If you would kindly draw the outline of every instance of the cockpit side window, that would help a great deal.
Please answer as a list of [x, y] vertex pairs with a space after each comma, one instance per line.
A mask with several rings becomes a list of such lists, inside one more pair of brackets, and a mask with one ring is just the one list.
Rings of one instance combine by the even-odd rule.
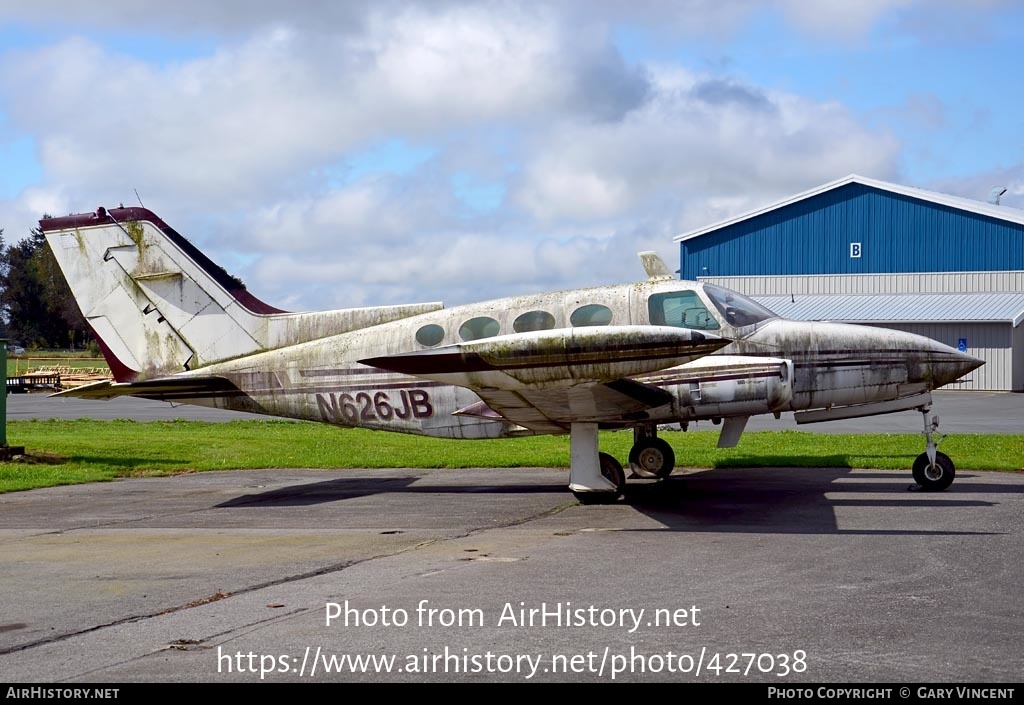
[[735, 327], [749, 326], [779, 316], [750, 298], [729, 289], [709, 284], [704, 284], [704, 290], [714, 305], [724, 317], [729, 324]]
[[716, 330], [720, 328], [718, 321], [708, 310], [694, 291], [676, 291], [651, 295], [648, 300], [649, 316], [652, 325], [661, 325], [700, 330]]

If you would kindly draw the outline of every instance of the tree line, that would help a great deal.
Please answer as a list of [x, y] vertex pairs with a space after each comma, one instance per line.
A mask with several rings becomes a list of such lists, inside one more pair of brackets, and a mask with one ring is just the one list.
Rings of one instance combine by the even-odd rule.
[[46, 348], [53, 349], [84, 348], [94, 343], [91, 332], [77, 304], [41, 229], [35, 227], [27, 238], [13, 244], [7, 244], [0, 228], [0, 317], [6, 329], [3, 337], [26, 348]]

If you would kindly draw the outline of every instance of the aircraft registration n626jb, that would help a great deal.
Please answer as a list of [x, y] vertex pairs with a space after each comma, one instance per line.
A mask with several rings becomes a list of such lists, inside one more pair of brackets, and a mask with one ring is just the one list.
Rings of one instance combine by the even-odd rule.
[[952, 461], [936, 449], [937, 418], [929, 419], [931, 391], [978, 368], [983, 361], [922, 336], [861, 326], [784, 320], [740, 293], [709, 284], [676, 280], [656, 253], [640, 253], [648, 278], [641, 282], [512, 297], [446, 309], [439, 302], [291, 314], [266, 305], [146, 208], [118, 208], [39, 221], [83, 314], [98, 338], [115, 378], [58, 394], [100, 400], [126, 395], [373, 429], [457, 439], [495, 438], [537, 434], [570, 434], [570, 489], [584, 503], [614, 501], [624, 488], [625, 474], [619, 460], [598, 451], [598, 429], [634, 429], [634, 442], [627, 461], [636, 476], [663, 478], [674, 470], [674, 451], [658, 434], [659, 425], [707, 419], [723, 422], [718, 446], [735, 446], [750, 415], [794, 411], [797, 423], [814, 422], [917, 409], [923, 413], [926, 448], [913, 464], [913, 478], [925, 490], [943, 490], [955, 479]]

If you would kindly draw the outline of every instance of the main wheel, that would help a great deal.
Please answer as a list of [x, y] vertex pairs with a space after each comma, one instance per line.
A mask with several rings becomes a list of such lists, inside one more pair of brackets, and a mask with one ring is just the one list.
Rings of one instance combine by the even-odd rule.
[[930, 463], [927, 453], [920, 454], [914, 462], [912, 471], [915, 482], [925, 491], [942, 491], [949, 487], [954, 480], [955, 474], [954, 464], [948, 456], [940, 452], [936, 452], [935, 465]]
[[638, 475], [642, 477], [649, 477], [664, 478], [669, 476], [674, 468], [675, 458], [674, 451], [670, 445], [662, 439], [653, 437], [648, 437], [640, 440], [634, 444], [629, 453], [629, 461], [631, 469]]
[[586, 492], [572, 492], [577, 500], [586, 505], [597, 504], [607, 504], [616, 501], [620, 496], [625, 483], [625, 475], [621, 464], [611, 455], [601, 452], [599, 456], [599, 465], [602, 476], [614, 484], [616, 488], [614, 491]]

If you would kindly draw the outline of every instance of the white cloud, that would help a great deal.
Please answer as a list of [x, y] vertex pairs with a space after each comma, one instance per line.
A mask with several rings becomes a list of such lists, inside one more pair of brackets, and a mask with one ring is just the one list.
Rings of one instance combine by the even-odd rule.
[[857, 0], [853, 2], [846, 0], [778, 0], [787, 17], [801, 29], [816, 36], [837, 38], [843, 40], [852, 40], [862, 38], [878, 22], [880, 18], [896, 9], [908, 7], [914, 5], [914, 0]]
[[1024, 210], [1024, 163], [1018, 163], [1009, 167], [994, 169], [964, 177], [941, 179], [921, 186], [928, 189], [985, 202], [989, 199], [993, 192], [1005, 188], [1006, 192], [1000, 198], [1000, 205]]
[[27, 3], [16, 0], [1, 0], [0, 5], [0, 19], [10, 22], [40, 23], [58, 29], [69, 27], [128, 32], [147, 30], [188, 34], [207, 32], [241, 32], [287, 23], [312, 29], [328, 29], [333, 32], [360, 28], [369, 8], [386, 9], [403, 5], [402, 0], [347, 0], [343, 3], [332, 0], [305, 0], [295, 3], [282, 3], [277, 0], [179, 0], [169, 3], [158, 0], [103, 0], [89, 3], [60, 0], [37, 0]]
[[839, 103], [820, 103], [787, 93], [762, 91], [754, 87], [674, 69], [652, 72], [653, 92], [650, 101], [615, 124], [564, 124], [536, 143], [515, 196], [524, 207], [544, 221], [566, 218], [593, 220], [620, 216], [630, 210], [695, 193], [716, 194], [742, 193], [757, 201], [766, 194], [779, 195], [831, 180], [853, 172], [891, 178], [899, 145], [891, 137], [864, 129]]
[[30, 187], [23, 190], [17, 198], [0, 200], [0, 230], [6, 243], [10, 244], [27, 236], [32, 229], [38, 227], [38, 221], [44, 214], [53, 215], [62, 215], [69, 212], [67, 197], [57, 189]]
[[52, 179], [78, 192], [100, 183], [173, 194], [193, 204], [214, 200], [237, 205], [281, 191], [284, 184], [302, 192], [311, 185], [303, 174], [356, 148], [393, 134], [431, 135], [492, 121], [539, 121], [556, 114], [579, 113], [601, 119], [621, 115], [644, 97], [645, 81], [617, 59], [605, 37], [573, 38], [544, 11], [512, 7], [501, 15], [472, 5], [434, 13], [415, 7], [393, 14], [371, 14], [364, 34], [311, 41], [310, 34], [280, 27], [259, 32], [239, 45], [225, 45], [209, 56], [163, 67], [109, 52], [86, 39], [69, 39], [43, 49], [7, 54], [1, 65], [0, 91], [9, 98], [2, 104], [14, 125], [37, 134], [43, 168]]
[[[763, 88], [728, 76], [696, 73], [676, 66], [631, 66], [616, 51], [610, 22], [624, 19], [671, 32], [698, 32], [704, 19], [717, 32], [729, 32], [758, 10], [759, 3], [675, 2], [597, 3], [437, 2], [297, 3], [285, 18], [278, 3], [251, 2], [235, 14], [223, 3], [140, 3], [123, 1], [89, 5], [41, 2], [0, 7], [0, 16], [94, 26], [212, 33], [219, 39], [197, 57], [152, 62], [113, 51], [95, 39], [71, 37], [0, 56], [0, 106], [14, 130], [32, 135], [38, 147], [44, 182], [0, 207], [9, 240], [12, 222], [134, 200], [133, 187], [153, 210], [219, 261], [244, 263], [241, 274], [255, 294], [285, 308], [304, 309], [443, 299], [452, 304], [513, 293], [622, 281], [643, 276], [635, 251], [657, 248], [672, 266], [678, 258], [671, 236], [852, 172], [893, 179], [899, 146], [886, 132], [871, 131], [841, 104]], [[361, 171], [350, 181], [333, 182], [326, 173], [352, 155], [389, 141], [417, 144], [429, 155], [401, 174]], [[499, 208], [476, 213], [456, 198], [452, 176], [464, 169], [507, 194]]]
[[12, 0], [0, 0], [0, 20], [40, 23], [52, 27], [68, 26], [105, 29], [115, 27], [122, 31], [156, 30], [178, 34], [239, 33], [285, 24], [307, 31], [356, 34], [365, 31], [368, 16], [396, 16], [411, 7], [441, 13], [470, 8], [495, 15], [519, 6], [529, 7], [557, 17], [559, 24], [577, 27], [593, 24], [596, 18], [605, 18], [609, 21], [639, 23], [686, 34], [727, 34], [739, 27], [760, 4], [757, 0], [638, 0], [627, 3], [616, 0], [531, 0], [528, 4], [503, 0], [433, 0], [429, 3], [415, 3], [408, 0], [308, 0], [286, 4], [276, 0], [179, 0], [169, 3], [158, 0], [105, 0], [87, 3], [70, 3], [65, 0], [35, 0], [29, 3]]

